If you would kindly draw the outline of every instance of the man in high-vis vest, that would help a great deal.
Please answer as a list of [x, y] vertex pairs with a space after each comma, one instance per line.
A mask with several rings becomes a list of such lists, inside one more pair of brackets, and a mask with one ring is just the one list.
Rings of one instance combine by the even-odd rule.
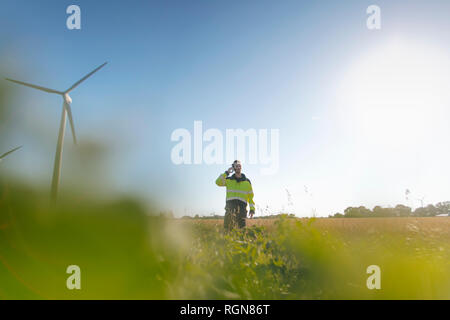
[[[247, 203], [249, 204], [250, 210], [250, 218], [252, 218], [255, 212], [255, 204], [252, 197], [254, 196], [250, 180], [241, 172], [242, 168], [240, 161], [236, 160], [231, 167], [217, 178], [216, 184], [221, 187], [226, 186], [226, 205], [225, 209], [226, 211], [224, 221], [224, 229], [229, 230], [236, 226], [242, 228], [246, 226], [247, 208]], [[235, 172], [231, 177], [227, 176], [234, 170]]]

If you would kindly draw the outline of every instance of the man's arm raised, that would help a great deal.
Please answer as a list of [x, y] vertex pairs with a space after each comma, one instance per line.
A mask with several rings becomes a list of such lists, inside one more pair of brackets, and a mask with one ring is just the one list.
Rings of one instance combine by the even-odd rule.
[[230, 168], [222, 174], [216, 179], [216, 185], [221, 186], [226, 186], [226, 179], [229, 173], [231, 172], [232, 168]]

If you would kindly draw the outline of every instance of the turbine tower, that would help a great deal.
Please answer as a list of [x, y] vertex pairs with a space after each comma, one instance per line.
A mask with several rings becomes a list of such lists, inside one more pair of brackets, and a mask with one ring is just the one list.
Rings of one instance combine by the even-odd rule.
[[6, 78], [6, 80], [19, 84], [43, 91], [60, 95], [62, 96], [63, 100], [62, 112], [56, 150], [53, 173], [51, 189], [51, 196], [54, 201], [57, 197], [60, 179], [61, 169], [62, 152], [63, 146], [66, 123], [66, 117], [68, 116], [71, 128], [73, 139], [75, 146], [77, 142], [74, 125], [71, 108], [72, 98], [68, 95], [71, 91], [88, 78], [107, 64], [106, 62], [98, 67], [78, 81], [65, 91], [59, 91], [35, 85], [11, 79]]

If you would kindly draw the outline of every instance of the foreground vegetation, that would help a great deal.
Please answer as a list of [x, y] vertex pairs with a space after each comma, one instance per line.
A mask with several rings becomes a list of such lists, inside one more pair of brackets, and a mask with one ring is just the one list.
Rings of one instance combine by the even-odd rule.
[[[450, 220], [446, 218], [315, 219], [299, 219], [249, 220], [247, 229], [224, 234], [221, 220], [183, 220], [151, 216], [134, 200], [103, 201], [63, 196], [57, 205], [50, 205], [45, 193], [28, 187], [2, 184], [0, 188], [0, 299], [22, 298], [27, 299], [396, 299], [450, 299]], [[81, 270], [81, 290], [67, 290], [66, 283], [68, 276], [66, 270], [68, 265], [78, 265]], [[369, 265], [378, 265], [381, 269], [381, 290], [369, 290], [365, 284], [369, 275], [365, 272]]]

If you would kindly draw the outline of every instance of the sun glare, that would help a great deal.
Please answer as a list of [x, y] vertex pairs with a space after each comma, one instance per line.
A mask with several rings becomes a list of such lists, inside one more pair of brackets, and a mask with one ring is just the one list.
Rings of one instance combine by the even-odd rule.
[[363, 57], [349, 69], [339, 88], [340, 103], [348, 110], [348, 116], [355, 128], [361, 142], [386, 146], [402, 146], [406, 147], [423, 143], [427, 143], [438, 135], [443, 134], [441, 129], [448, 126], [448, 108], [450, 101], [449, 89], [450, 71], [449, 59], [436, 49], [425, 45], [409, 44], [398, 41], [393, 41], [367, 54]]

